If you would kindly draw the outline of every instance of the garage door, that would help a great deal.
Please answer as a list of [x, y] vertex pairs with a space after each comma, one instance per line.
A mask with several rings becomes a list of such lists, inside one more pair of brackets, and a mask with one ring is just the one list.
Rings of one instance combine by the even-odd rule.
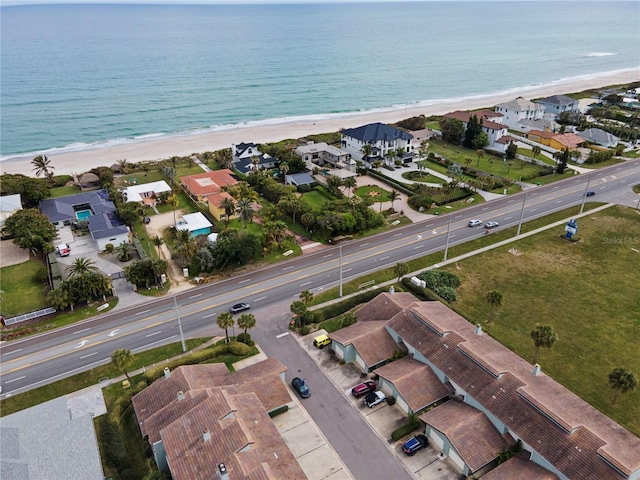
[[431, 442], [432, 443], [438, 447], [438, 450], [442, 451], [443, 449], [444, 444], [444, 440], [439, 436], [436, 430], [432, 429], [431, 429], [429, 433], [429, 438]]
[[407, 404], [404, 400], [401, 395], [398, 395], [396, 398], [396, 404], [407, 413], [409, 412], [409, 408]]
[[459, 467], [461, 471], [465, 472], [465, 464], [461, 457], [458, 455], [454, 448], [450, 448], [449, 451], [449, 456], [452, 461]]
[[362, 370], [366, 372], [366, 366], [365, 362], [362, 357], [358, 354], [356, 354], [356, 360], [357, 364], [361, 367]]

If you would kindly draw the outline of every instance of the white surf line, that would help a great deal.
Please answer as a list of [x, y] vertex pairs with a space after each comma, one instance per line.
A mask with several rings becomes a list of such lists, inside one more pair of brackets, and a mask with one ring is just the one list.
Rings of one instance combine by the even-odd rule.
[[209, 314], [202, 317], [204, 320], [204, 318], [208, 318], [216, 315], [216, 312]]
[[286, 267], [285, 267], [281, 270], [286, 270], [294, 268], [293, 267], [293, 265], [291, 265]]
[[93, 352], [93, 353], [83, 356], [80, 357], [80, 359], [84, 359], [92, 356], [98, 354], [98, 352]]
[[141, 350], [156, 344], [159, 343], [164, 342], [173, 338], [177, 337], [177, 335], [172, 335], [172, 336], [165, 338], [165, 339], [150, 343], [137, 348], [130, 350], [133, 352], [138, 351], [136, 350]]
[[255, 302], [259, 301], [264, 300], [268, 297], [266, 296], [262, 296], [264, 297], [260, 297], [253, 300]]
[[301, 287], [311, 284], [311, 281], [307, 282], [300, 284]]
[[241, 284], [246, 283], [251, 281], [251, 279], [244, 279], [246, 280], [239, 281], [238, 284]]
[[23, 349], [19, 348], [21, 349], [17, 349], [10, 352], [3, 353], [2, 356], [14, 354], [19, 352], [23, 350]]
[[26, 376], [22, 376], [11, 380], [9, 380], [4, 383], [7, 384], [24, 379], [25, 377], [26, 379]]
[[202, 293], [198, 293], [200, 294], [196, 294], [189, 297], [189, 299], [191, 299], [199, 297], [203, 295]]
[[278, 339], [283, 337], [289, 335], [289, 332], [284, 332], [284, 333], [277, 335], [276, 338], [278, 338]]
[[156, 331], [158, 332], [154, 332], [145, 336], [145, 337], [149, 338], [148, 337], [154, 336], [158, 334], [162, 333], [162, 331]]
[[77, 334], [90, 330], [90, 328], [86, 328], [75, 332], [73, 332], [74, 335]]
[[150, 311], [150, 309], [145, 310], [140, 312], [138, 312], [134, 315], [139, 315], [144, 314]]

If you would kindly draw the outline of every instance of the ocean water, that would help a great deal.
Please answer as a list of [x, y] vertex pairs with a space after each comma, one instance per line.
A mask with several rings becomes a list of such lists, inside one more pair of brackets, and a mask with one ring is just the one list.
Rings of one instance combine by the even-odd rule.
[[19, 154], [51, 153], [94, 148], [160, 136], [183, 135], [245, 123], [275, 123], [295, 118], [308, 119], [483, 95], [640, 66], [640, 2], [579, 1], [555, 2], [473, 2], [352, 3], [247, 5], [52, 5], [1, 7], [0, 90], [1, 113], [0, 160]]

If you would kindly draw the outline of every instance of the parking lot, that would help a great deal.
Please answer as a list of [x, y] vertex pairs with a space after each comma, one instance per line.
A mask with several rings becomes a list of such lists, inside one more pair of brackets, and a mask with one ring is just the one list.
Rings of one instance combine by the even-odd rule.
[[396, 429], [407, 422], [407, 414], [397, 405], [389, 406], [385, 401], [370, 409], [364, 403], [363, 397], [357, 398], [351, 395], [351, 388], [365, 380], [370, 380], [373, 375], [365, 375], [354, 364], [347, 364], [341, 365], [337, 358], [329, 348], [318, 349], [312, 344], [313, 338], [324, 332], [320, 330], [300, 339], [302, 345], [331, 381], [343, 394], [355, 409], [359, 410], [375, 434], [379, 436], [398, 457], [409, 472], [418, 480], [457, 480], [465, 477], [457, 469], [448, 463], [446, 459], [441, 460], [438, 456], [440, 452], [429, 446], [420, 450], [413, 456], [408, 456], [402, 452], [402, 444], [415, 434], [424, 433], [418, 430], [397, 441], [391, 440], [391, 433]]

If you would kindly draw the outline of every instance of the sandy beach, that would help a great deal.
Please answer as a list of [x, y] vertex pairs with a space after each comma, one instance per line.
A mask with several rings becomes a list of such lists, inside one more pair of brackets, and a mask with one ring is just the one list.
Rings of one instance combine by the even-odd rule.
[[[581, 80], [571, 80], [538, 87], [525, 88], [505, 94], [500, 94], [473, 99], [452, 100], [433, 105], [409, 107], [384, 112], [360, 113], [333, 119], [320, 120], [313, 122], [293, 122], [269, 125], [251, 126], [242, 126], [214, 132], [158, 139], [76, 152], [47, 155], [55, 168], [55, 174], [79, 174], [98, 166], [109, 166], [121, 159], [125, 159], [132, 163], [165, 159], [174, 156], [183, 156], [206, 151], [213, 151], [230, 147], [232, 143], [248, 142], [261, 143], [275, 142], [290, 138], [298, 139], [307, 135], [331, 132], [375, 122], [391, 123], [417, 115], [439, 115], [454, 111], [491, 107], [499, 103], [507, 102], [519, 96], [530, 99], [603, 87], [609, 85], [629, 83], [640, 80], [640, 68]], [[8, 158], [0, 163], [0, 173], [19, 173], [27, 175], [33, 175], [32, 155]]]

